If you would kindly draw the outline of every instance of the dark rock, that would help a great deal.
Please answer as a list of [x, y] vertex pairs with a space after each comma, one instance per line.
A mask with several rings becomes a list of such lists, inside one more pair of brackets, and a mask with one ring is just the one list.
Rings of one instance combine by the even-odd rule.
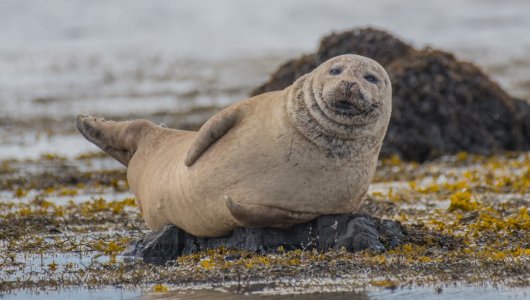
[[[143, 238], [132, 243], [123, 255], [136, 257], [151, 263], [162, 263], [173, 260], [182, 255], [194, 253], [200, 251], [222, 247], [238, 250], [245, 250], [260, 253], [276, 252], [280, 246], [287, 251], [297, 249], [313, 249], [324, 250], [345, 248], [349, 251], [359, 251], [368, 249], [375, 252], [382, 252], [402, 244], [408, 241], [405, 232], [400, 223], [389, 220], [382, 220], [367, 215], [355, 214], [345, 214], [343, 215], [329, 215], [320, 217], [308, 223], [299, 224], [287, 229], [267, 228], [239, 228], [233, 231], [229, 236], [217, 238], [200, 238], [189, 234], [173, 225], [169, 225], [158, 231], [149, 233]], [[239, 259], [236, 257], [225, 257], [226, 260]]]
[[285, 88], [300, 76], [312, 70], [321, 63], [334, 56], [349, 53], [358, 54], [372, 58], [382, 64], [389, 74], [393, 87], [393, 111], [388, 131], [381, 152], [382, 158], [395, 154], [406, 160], [422, 161], [461, 151], [486, 155], [508, 150], [521, 150], [525, 151], [530, 149], [530, 105], [524, 101], [512, 98], [476, 66], [467, 62], [460, 61], [449, 53], [429, 48], [418, 50], [386, 32], [371, 28], [364, 28], [340, 33], [333, 33], [323, 39], [317, 52], [294, 59], [281, 66], [270, 78], [268, 82], [253, 91], [253, 95]]

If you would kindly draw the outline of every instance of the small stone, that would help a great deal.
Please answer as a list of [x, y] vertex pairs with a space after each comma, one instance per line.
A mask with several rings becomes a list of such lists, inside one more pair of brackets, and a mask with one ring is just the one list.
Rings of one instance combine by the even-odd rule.
[[466, 214], [460, 219], [460, 223], [465, 224], [467, 224], [475, 220], [479, 215], [478, 211], [473, 211]]
[[232, 255], [228, 255], [224, 257], [224, 260], [227, 261], [232, 261], [241, 259], [241, 255], [239, 254], [234, 254]]

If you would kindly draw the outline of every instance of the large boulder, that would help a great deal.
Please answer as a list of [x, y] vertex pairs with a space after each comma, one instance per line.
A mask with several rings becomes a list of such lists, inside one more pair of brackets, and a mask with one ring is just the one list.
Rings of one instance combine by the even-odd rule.
[[253, 91], [252, 95], [285, 88], [302, 75], [312, 70], [321, 63], [334, 56], [350, 53], [366, 56], [378, 61], [387, 71], [393, 84], [393, 111], [388, 131], [382, 149], [381, 156], [399, 155], [403, 159], [421, 161], [462, 151], [486, 155], [507, 150], [530, 150], [530, 108], [528, 103], [511, 97], [475, 65], [459, 60], [449, 53], [428, 48], [419, 50], [386, 32], [371, 28], [364, 28], [329, 35], [322, 40], [317, 52], [291, 60], [283, 65], [270, 77], [269, 81]]

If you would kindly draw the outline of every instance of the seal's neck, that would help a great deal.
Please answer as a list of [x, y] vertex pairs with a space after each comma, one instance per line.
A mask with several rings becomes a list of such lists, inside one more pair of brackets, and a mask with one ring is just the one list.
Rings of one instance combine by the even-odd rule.
[[325, 151], [328, 156], [343, 159], [363, 159], [366, 157], [376, 157], [380, 150], [385, 128], [380, 132], [368, 132], [361, 127], [363, 126], [341, 124], [327, 117], [318, 104], [312, 91], [309, 84], [305, 84], [307, 80], [312, 80], [306, 75], [297, 80], [289, 89], [287, 98], [286, 109], [289, 121], [297, 131], [309, 141]]

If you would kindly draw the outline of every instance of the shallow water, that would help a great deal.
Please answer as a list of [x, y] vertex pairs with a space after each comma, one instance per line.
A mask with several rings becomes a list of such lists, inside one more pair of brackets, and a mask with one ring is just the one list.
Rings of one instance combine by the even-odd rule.
[[39, 299], [48, 300], [65, 299], [88, 300], [93, 300], [116, 299], [116, 300], [133, 299], [138, 298], [140, 293], [136, 291], [124, 290], [116, 288], [95, 289], [93, 290], [81, 288], [77, 288], [75, 289], [63, 289], [56, 291], [25, 292], [19, 292], [15, 294], [5, 295], [0, 295], [0, 299]]
[[144, 294], [140, 292], [121, 288], [92, 290], [80, 288], [72, 289], [63, 289], [59, 291], [49, 291], [36, 293], [26, 292], [20, 292], [15, 295], [8, 295], [0, 296], [0, 299], [57, 299], [57, 297], [81, 300], [90, 299], [118, 299], [159, 300], [209, 299], [228, 300], [244, 299], [249, 300], [281, 300], [286, 299], [331, 300], [400, 299], [448, 300], [453, 299], [479, 300], [524, 299], [530, 298], [530, 293], [525, 289], [512, 289], [489, 287], [456, 287], [441, 287], [436, 289], [421, 287], [398, 289], [393, 290], [387, 289], [373, 289], [369, 291], [355, 292], [334, 292], [326, 293], [282, 295], [244, 294], [240, 294], [217, 290], [194, 290]]

